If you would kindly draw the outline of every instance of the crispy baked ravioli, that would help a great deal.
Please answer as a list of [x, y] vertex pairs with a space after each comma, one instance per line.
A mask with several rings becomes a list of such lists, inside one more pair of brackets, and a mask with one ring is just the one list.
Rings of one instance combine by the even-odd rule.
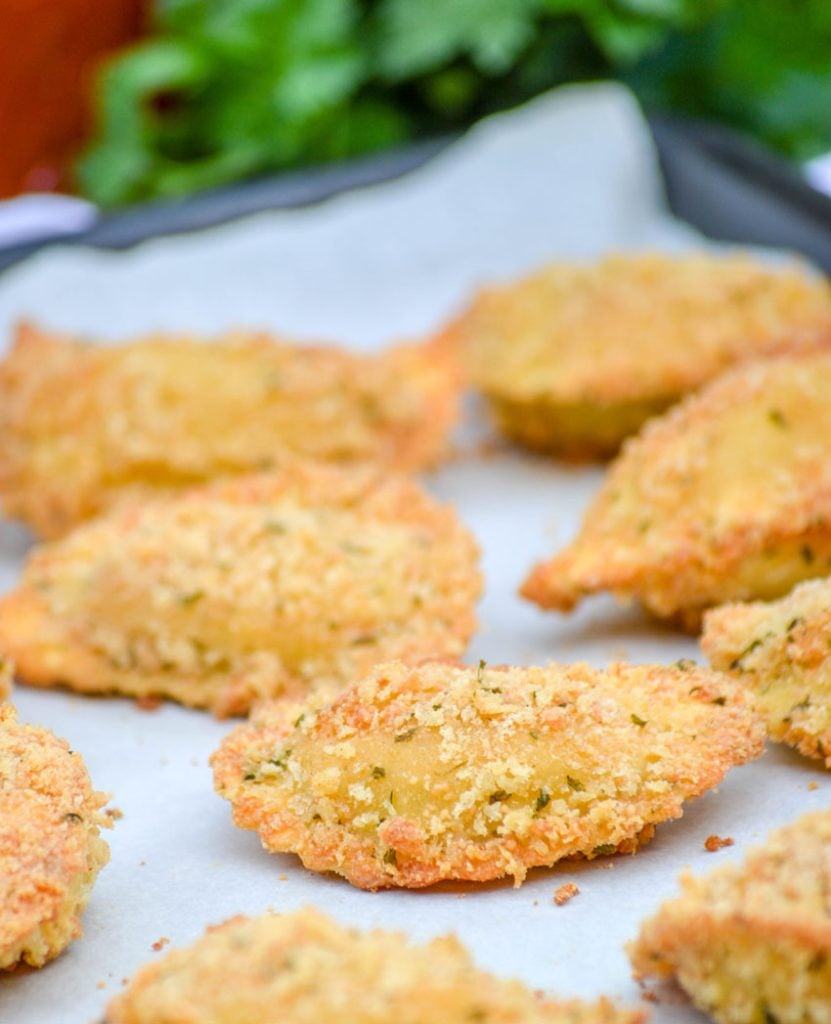
[[616, 1009], [606, 998], [590, 1004], [572, 1000], [563, 1002], [540, 998], [518, 981], [502, 980], [476, 967], [462, 945], [453, 937], [438, 938], [424, 945], [414, 945], [402, 934], [378, 930], [363, 933], [340, 925], [315, 910], [307, 909], [284, 916], [237, 917], [211, 929], [190, 947], [173, 951], [139, 971], [125, 992], [109, 1003], [105, 1024], [392, 1024], [604, 1024], [644, 1024], [644, 1011]]
[[458, 340], [473, 382], [485, 393], [504, 433], [531, 448], [574, 456], [606, 456], [614, 453], [623, 438], [639, 429], [643, 422], [742, 359], [769, 353], [831, 342], [831, 291], [825, 281], [800, 268], [774, 269], [745, 256], [614, 255], [594, 264], [552, 264], [515, 283], [483, 290], [446, 334]]
[[728, 601], [779, 598], [801, 580], [827, 574], [831, 568], [831, 351], [763, 360], [731, 371], [648, 426], [625, 446], [588, 510], [578, 537], [554, 558], [537, 566], [523, 585], [522, 594], [545, 608], [569, 611], [587, 595], [607, 590], [624, 599], [635, 598], [657, 616], [677, 619], [695, 629], [705, 608]]
[[152, 336], [121, 345], [93, 345], [22, 324], [10, 353], [0, 367], [0, 493], [7, 516], [25, 521], [39, 536], [56, 537], [127, 496], [144, 497], [200, 484], [216, 478], [262, 471], [277, 465], [283, 453], [329, 462], [373, 461], [404, 472], [433, 464], [443, 453], [449, 431], [457, 416], [459, 381], [455, 363], [440, 344], [399, 346], [379, 355], [360, 355], [330, 346], [297, 345], [262, 334], [231, 333], [208, 343], [190, 337]]
[[12, 655], [20, 681], [40, 686], [64, 685], [83, 692], [166, 697], [222, 715], [245, 713], [258, 698], [303, 693], [312, 685], [340, 687], [381, 659], [459, 656], [475, 628], [474, 606], [481, 587], [477, 545], [450, 508], [437, 505], [416, 483], [371, 469], [343, 469], [299, 464], [282, 474], [232, 480], [157, 501], [119, 509], [32, 553], [18, 587], [0, 601], [0, 648]]
[[652, 837], [656, 823], [681, 816], [683, 802], [718, 784], [730, 767], [759, 756], [764, 744], [764, 725], [743, 689], [727, 677], [698, 668], [614, 666], [604, 672], [585, 666], [536, 668], [462, 668], [436, 663], [411, 668], [397, 662], [380, 666], [329, 704], [303, 707], [274, 703], [261, 707], [250, 722], [233, 731], [213, 757], [216, 791], [232, 803], [235, 824], [258, 831], [266, 849], [297, 854], [308, 869], [338, 872], [359, 888], [421, 887], [446, 879], [485, 881], [511, 874], [519, 885], [528, 869], [577, 855], [589, 858], [616, 852], [633, 852]]
[[828, 1024], [831, 994], [831, 812], [823, 811], [805, 815], [794, 823], [773, 833], [764, 845], [751, 851], [743, 864], [728, 864], [702, 878], [683, 874], [681, 895], [664, 903], [655, 916], [643, 923], [639, 936], [628, 948], [637, 977], [676, 978], [698, 1007], [723, 1024]]
[[98, 832], [110, 823], [101, 810], [107, 797], [94, 791], [82, 758], [46, 729], [20, 724], [11, 705], [0, 703], [0, 969], [10, 969], [23, 962], [38, 968], [57, 955], [74, 939], [82, 935], [80, 916], [87, 904], [97, 873], [109, 861], [109, 848]]
[[804, 582], [778, 602], [725, 605], [706, 613], [701, 647], [715, 668], [732, 673], [754, 692], [765, 715], [770, 738], [790, 745], [806, 756], [822, 760], [827, 768], [831, 768], [831, 578]]

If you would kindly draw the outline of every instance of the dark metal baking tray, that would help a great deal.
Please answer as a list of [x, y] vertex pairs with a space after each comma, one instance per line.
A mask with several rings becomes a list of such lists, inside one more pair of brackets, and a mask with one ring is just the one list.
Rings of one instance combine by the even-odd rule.
[[[831, 198], [811, 187], [796, 167], [735, 132], [720, 125], [657, 115], [649, 118], [662, 169], [671, 210], [712, 238], [744, 244], [761, 244], [797, 250], [831, 274]], [[56, 243], [124, 249], [152, 237], [196, 230], [262, 210], [311, 205], [341, 192], [396, 178], [427, 162], [458, 136], [445, 136], [364, 158], [268, 176], [201, 193], [182, 199], [142, 204], [105, 214], [91, 229], [70, 237], [50, 238], [0, 249], [0, 270], [14, 264], [47, 245]]]

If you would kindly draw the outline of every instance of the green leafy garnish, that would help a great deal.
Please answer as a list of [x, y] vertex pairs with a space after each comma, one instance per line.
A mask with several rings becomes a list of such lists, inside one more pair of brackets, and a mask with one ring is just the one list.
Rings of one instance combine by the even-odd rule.
[[[153, 34], [106, 65], [97, 86], [97, 127], [93, 144], [76, 168], [82, 192], [104, 207], [186, 194], [277, 169], [341, 159], [395, 145], [408, 138], [463, 128], [482, 114], [515, 104], [559, 83], [616, 77], [629, 84], [647, 107], [724, 120], [799, 158], [815, 155], [831, 147], [831, 15], [826, 0], [802, 0], [796, 14], [793, 0], [588, 0], [180, 0], [154, 0]], [[780, 411], [773, 409], [770, 421], [779, 427]]]
[[539, 815], [549, 803], [551, 798], [550, 794], [546, 787], [542, 787], [539, 792], [535, 802], [535, 816]]
[[614, 854], [617, 848], [615, 844], [609, 843], [596, 845], [592, 851], [595, 856], [606, 856]]

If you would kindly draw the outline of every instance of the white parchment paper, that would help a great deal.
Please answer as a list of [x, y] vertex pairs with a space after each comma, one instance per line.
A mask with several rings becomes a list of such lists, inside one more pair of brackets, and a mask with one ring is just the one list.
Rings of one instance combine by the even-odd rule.
[[[312, 209], [263, 214], [203, 233], [152, 242], [124, 254], [52, 249], [0, 278], [0, 338], [21, 315], [114, 341], [150, 329], [218, 330], [232, 326], [258, 326], [368, 349], [435, 329], [480, 282], [510, 276], [551, 258], [593, 256], [613, 248], [677, 249], [700, 243], [693, 231], [667, 215], [648, 132], [630, 96], [617, 86], [566, 88], [484, 123], [428, 166], [399, 181], [339, 197]], [[85, 936], [45, 969], [0, 977], [0, 1024], [90, 1024], [138, 965], [161, 955], [150, 947], [163, 936], [178, 945], [193, 941], [207, 925], [234, 914], [315, 905], [346, 922], [399, 928], [420, 939], [455, 930], [483, 966], [553, 993], [638, 1001], [622, 945], [636, 934], [638, 922], [675, 890], [678, 873], [685, 864], [704, 871], [741, 853], [774, 826], [828, 802], [826, 775], [785, 749], [772, 747], [759, 763], [732, 772], [719, 791], [690, 805], [682, 821], [659, 826], [657, 838], [638, 855], [534, 871], [519, 891], [506, 884], [442, 886], [428, 891], [363, 893], [334, 877], [313, 876], [293, 858], [263, 853], [256, 835], [233, 828], [228, 805], [213, 794], [207, 758], [231, 725], [172, 705], [148, 713], [121, 699], [98, 700], [18, 687], [14, 698], [23, 719], [49, 726], [84, 754], [94, 781], [125, 814], [111, 834], [112, 862], [101, 874], [85, 917]], [[483, 546], [487, 588], [470, 660], [525, 663], [583, 659], [600, 666], [616, 659], [665, 662], [697, 655], [694, 641], [598, 598], [570, 618], [542, 613], [516, 598], [516, 588], [533, 562], [570, 538], [602, 474], [596, 468], [568, 468], [515, 452], [458, 460], [426, 481], [432, 492], [454, 504]], [[4, 523], [0, 528], [0, 586], [12, 585], [29, 542], [22, 528]], [[676, 1003], [653, 1008], [656, 1024], [689, 1024], [702, 1018], [687, 1006]], [[574, 879], [581, 893], [562, 908], [551, 902], [555, 888]], [[702, 842], [711, 833], [735, 838], [735, 847], [706, 854]], [[479, 414], [473, 405], [464, 434], [476, 433]]]

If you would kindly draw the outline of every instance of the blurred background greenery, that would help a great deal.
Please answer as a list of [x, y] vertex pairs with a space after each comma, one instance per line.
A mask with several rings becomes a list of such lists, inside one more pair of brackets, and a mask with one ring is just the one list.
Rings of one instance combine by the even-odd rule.
[[283, 168], [339, 159], [466, 126], [481, 115], [515, 104], [559, 83], [616, 77], [630, 85], [649, 109], [669, 110], [730, 123], [797, 160], [831, 149], [831, 2], [827, 0], [154, 0], [145, 39], [115, 54], [96, 77], [92, 141], [74, 167], [78, 191], [106, 207], [184, 193]]

